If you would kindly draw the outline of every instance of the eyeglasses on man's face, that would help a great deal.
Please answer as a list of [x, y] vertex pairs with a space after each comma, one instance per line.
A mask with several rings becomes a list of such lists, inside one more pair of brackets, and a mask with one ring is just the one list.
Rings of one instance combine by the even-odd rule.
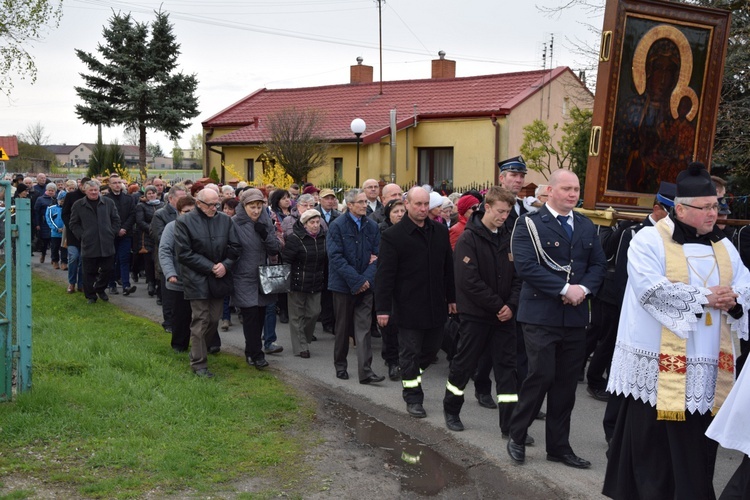
[[208, 208], [213, 208], [218, 209], [221, 207], [221, 203], [213, 203], [215, 204], [208, 203], [202, 200], [196, 200], [200, 203], [201, 203]]
[[683, 203], [682, 205], [691, 208], [705, 212], [703, 213], [713, 212], [711, 211], [716, 212], [718, 213], [719, 209], [719, 205], [717, 204], [706, 205], [701, 207], [691, 205]]

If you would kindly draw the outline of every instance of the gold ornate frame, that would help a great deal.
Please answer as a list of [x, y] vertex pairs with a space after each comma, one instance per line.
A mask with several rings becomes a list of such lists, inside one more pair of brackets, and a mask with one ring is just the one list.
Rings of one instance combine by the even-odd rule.
[[584, 204], [585, 208], [635, 207], [647, 200], [652, 201], [660, 180], [674, 182], [674, 176], [691, 161], [701, 161], [710, 166], [731, 12], [652, 0], [608, 0], [605, 12], [590, 144]]

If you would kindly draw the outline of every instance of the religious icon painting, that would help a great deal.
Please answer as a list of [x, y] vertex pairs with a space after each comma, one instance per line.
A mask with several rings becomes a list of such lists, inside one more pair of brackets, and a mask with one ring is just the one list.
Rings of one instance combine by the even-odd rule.
[[712, 150], [730, 19], [730, 11], [648, 0], [608, 0], [605, 12], [590, 145], [584, 206], [588, 208], [614, 206], [625, 207], [638, 205], [641, 198], [652, 201], [661, 181], [674, 182], [678, 173], [693, 161], [701, 161], [709, 165]]

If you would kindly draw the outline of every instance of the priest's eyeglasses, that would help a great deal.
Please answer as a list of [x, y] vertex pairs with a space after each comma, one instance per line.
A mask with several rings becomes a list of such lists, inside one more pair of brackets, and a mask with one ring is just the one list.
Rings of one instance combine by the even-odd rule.
[[718, 213], [719, 209], [719, 205], [717, 204], [707, 205], [700, 207], [687, 204], [684, 203], [681, 205], [689, 207], [694, 209], [703, 211], [704, 213], [713, 212], [711, 211], [716, 212]]

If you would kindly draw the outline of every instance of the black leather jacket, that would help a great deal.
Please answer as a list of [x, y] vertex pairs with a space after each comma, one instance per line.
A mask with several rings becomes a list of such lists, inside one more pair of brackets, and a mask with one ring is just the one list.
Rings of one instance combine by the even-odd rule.
[[212, 217], [207, 216], [197, 207], [191, 212], [177, 219], [175, 223], [175, 253], [180, 266], [180, 274], [184, 288], [184, 296], [186, 300], [204, 300], [210, 298], [207, 278], [216, 263], [222, 262], [231, 276], [231, 270], [240, 254], [241, 246], [236, 228], [232, 221], [226, 214], [219, 212]]

